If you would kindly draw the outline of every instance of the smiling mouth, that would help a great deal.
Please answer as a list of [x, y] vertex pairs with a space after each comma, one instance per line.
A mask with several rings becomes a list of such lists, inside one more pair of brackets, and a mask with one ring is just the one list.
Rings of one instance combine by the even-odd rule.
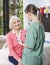
[[18, 24], [17, 27], [21, 25], [19, 24]]

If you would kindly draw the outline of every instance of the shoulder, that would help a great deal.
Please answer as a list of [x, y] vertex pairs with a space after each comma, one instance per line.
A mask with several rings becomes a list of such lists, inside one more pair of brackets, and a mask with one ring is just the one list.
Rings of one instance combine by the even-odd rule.
[[12, 35], [12, 31], [11, 31], [7, 33], [6, 36], [7, 37], [11, 37]]
[[41, 27], [41, 23], [39, 22], [34, 22], [31, 26], [33, 30], [37, 30]]
[[26, 29], [22, 29], [21, 31], [22, 33], [26, 34], [27, 30]]

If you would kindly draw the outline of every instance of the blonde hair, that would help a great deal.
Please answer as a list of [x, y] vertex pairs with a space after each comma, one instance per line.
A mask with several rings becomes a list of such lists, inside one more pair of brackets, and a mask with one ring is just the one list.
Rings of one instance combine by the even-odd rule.
[[20, 19], [15, 15], [14, 15], [10, 17], [9, 24], [9, 28], [12, 29], [13, 28], [12, 25], [14, 19], [18, 21], [19, 20], [20, 22]]

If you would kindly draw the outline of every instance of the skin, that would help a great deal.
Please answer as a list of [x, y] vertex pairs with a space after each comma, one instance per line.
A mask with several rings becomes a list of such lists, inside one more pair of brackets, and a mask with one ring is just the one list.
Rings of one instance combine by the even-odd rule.
[[27, 19], [28, 17], [29, 22], [34, 22], [39, 21], [36, 15], [35, 15], [30, 12], [28, 12], [27, 14], [26, 12]]

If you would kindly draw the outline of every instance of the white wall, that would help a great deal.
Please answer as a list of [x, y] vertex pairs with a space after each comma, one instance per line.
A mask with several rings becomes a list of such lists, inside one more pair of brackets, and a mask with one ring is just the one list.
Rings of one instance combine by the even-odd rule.
[[26, 15], [26, 13], [24, 11], [26, 7], [29, 3], [29, 1], [27, 0], [23, 0], [23, 16], [24, 28], [27, 29], [28, 27], [28, 21]]
[[47, 6], [45, 5], [50, 5], [50, 0], [43, 0], [43, 1], [42, 5]]
[[27, 30], [28, 26], [28, 21], [26, 15], [24, 11], [26, 6], [29, 4], [34, 4], [38, 7], [45, 6], [49, 4], [50, 4], [50, 0], [23, 0], [23, 16], [24, 28], [26, 28]]
[[36, 5], [38, 7], [42, 6], [43, 0], [29, 0], [29, 4], [31, 4], [31, 3]]
[[[28, 20], [27, 20], [26, 13], [24, 11], [27, 5], [32, 3], [32, 4], [35, 4], [37, 7], [40, 7], [42, 5], [42, 2], [43, 0], [23, 0], [23, 22], [24, 22], [24, 27], [26, 29], [28, 28]], [[41, 3], [40, 2], [41, 2]], [[40, 4], [39, 3], [40, 3]]]

